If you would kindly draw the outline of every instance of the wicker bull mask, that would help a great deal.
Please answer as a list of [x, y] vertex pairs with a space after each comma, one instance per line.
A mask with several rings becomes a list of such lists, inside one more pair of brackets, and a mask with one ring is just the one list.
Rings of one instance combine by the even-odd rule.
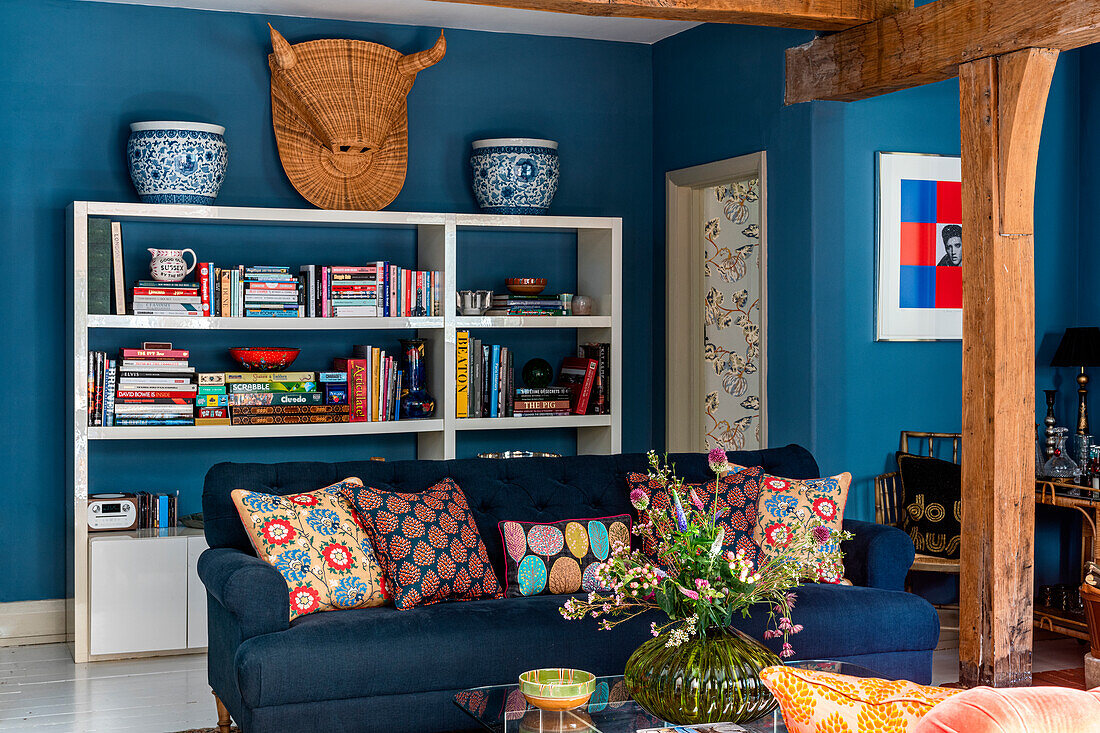
[[419, 72], [439, 62], [445, 55], [446, 43], [442, 33], [432, 49], [406, 55], [378, 44], [355, 40], [325, 39], [290, 45], [272, 26], [271, 33], [273, 52], [270, 56], [273, 124], [280, 158], [288, 178], [302, 196], [321, 209], [379, 210], [393, 201], [402, 188], [406, 175], [408, 144], [407, 96]]

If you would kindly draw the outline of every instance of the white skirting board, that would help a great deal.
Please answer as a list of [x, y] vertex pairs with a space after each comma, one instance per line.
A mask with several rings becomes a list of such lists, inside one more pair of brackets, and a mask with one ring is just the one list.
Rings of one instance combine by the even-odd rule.
[[34, 644], [62, 642], [66, 640], [65, 599], [48, 599], [44, 600], [0, 603], [0, 647]]

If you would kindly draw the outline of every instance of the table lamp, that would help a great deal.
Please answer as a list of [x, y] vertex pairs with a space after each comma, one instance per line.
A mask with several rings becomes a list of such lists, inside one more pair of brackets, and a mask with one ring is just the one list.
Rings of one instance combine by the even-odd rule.
[[1100, 366], [1100, 327], [1076, 327], [1066, 329], [1051, 362], [1051, 367], [1075, 367], [1080, 369], [1077, 379], [1079, 400], [1076, 434], [1083, 435], [1089, 434], [1087, 410], [1087, 389], [1088, 377], [1085, 371], [1086, 367]]

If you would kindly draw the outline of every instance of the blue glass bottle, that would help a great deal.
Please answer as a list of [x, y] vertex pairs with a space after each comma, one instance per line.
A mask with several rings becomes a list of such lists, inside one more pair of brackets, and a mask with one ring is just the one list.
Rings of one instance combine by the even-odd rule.
[[419, 419], [432, 417], [435, 407], [435, 399], [426, 391], [426, 345], [424, 339], [401, 339], [404, 381], [400, 403], [401, 419]]

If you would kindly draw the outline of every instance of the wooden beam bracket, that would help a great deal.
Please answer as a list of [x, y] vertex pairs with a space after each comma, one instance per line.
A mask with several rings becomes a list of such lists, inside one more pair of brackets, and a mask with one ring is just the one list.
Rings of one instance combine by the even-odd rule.
[[960, 66], [960, 111], [962, 134], [963, 205], [962, 516], [960, 595], [960, 679], [965, 685], [1030, 686], [1033, 615], [1034, 489], [1034, 393], [1035, 388], [1033, 200], [1038, 149], [1046, 101], [1058, 54], [1051, 49], [1026, 49], [996, 58], [984, 58]]

